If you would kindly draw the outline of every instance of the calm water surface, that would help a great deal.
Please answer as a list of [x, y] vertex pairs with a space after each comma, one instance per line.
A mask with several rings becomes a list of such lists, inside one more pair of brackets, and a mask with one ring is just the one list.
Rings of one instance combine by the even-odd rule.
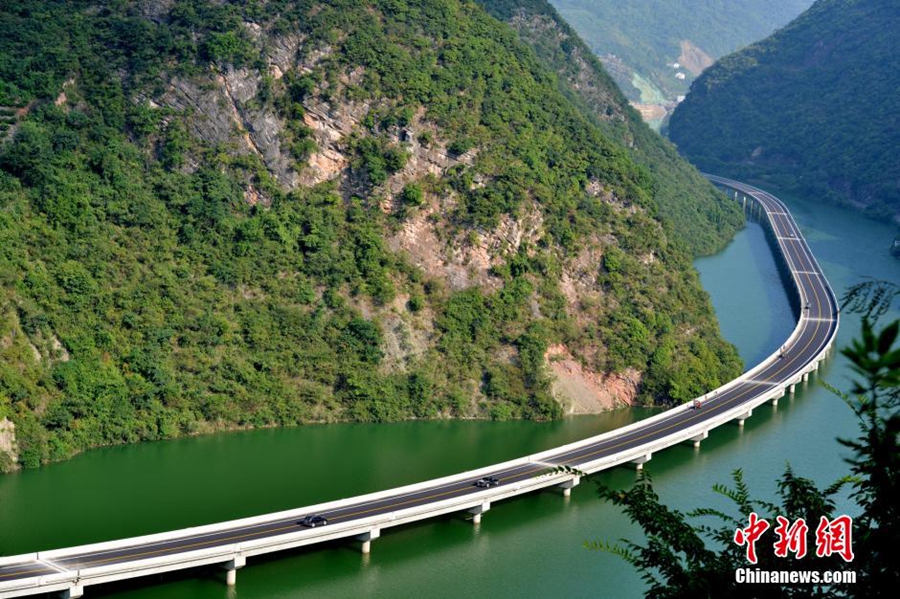
[[[574, 418], [552, 423], [430, 422], [377, 425], [341, 425], [247, 432], [92, 451], [63, 464], [0, 477], [0, 555], [47, 549], [236, 518], [373, 491], [509, 459], [618, 427], [649, 414], [647, 410], [626, 410], [600, 416]], [[412, 597], [640, 597], [642, 585], [632, 569], [616, 557], [582, 549], [584, 539], [639, 538], [639, 532], [615, 509], [597, 500], [593, 481], [585, 481], [566, 501], [558, 493], [544, 492], [495, 505], [479, 527], [452, 517], [383, 533], [367, 559], [345, 544], [254, 559], [239, 573], [237, 587], [228, 590], [213, 569], [118, 586], [90, 587], [88, 596], [136, 599]], [[797, 472], [826, 485], [845, 472], [836, 436], [856, 433], [851, 410], [813, 380], [792, 399], [758, 409], [743, 430], [729, 425], [712, 432], [699, 451], [685, 445], [659, 453], [647, 466], [663, 499], [679, 509], [721, 504], [709, 488], [716, 482], [728, 482], [731, 471], [740, 467], [757, 496], [772, 497], [775, 479], [788, 460]], [[793, 328], [793, 315], [760, 226], [751, 224], [722, 253], [696, 262], [704, 287], [710, 292], [725, 336], [736, 345], [748, 366], [775, 349]], [[886, 253], [895, 230], [847, 211], [785, 197], [837, 293], [866, 276], [900, 281], [900, 263]], [[846, 390], [848, 367], [838, 355], [820, 370], [823, 379]], [[634, 479], [634, 471], [620, 467], [593, 478], [622, 487]], [[839, 342], [844, 346], [858, 329], [858, 318], [843, 317]]]

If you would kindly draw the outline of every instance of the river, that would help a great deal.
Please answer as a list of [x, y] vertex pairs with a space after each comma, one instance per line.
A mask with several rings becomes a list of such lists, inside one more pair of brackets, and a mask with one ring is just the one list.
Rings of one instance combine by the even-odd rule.
[[[335, 425], [243, 432], [98, 450], [41, 469], [0, 476], [0, 556], [154, 532], [251, 515], [368, 492], [509, 459], [618, 427], [653, 412], [635, 409], [544, 424], [525, 422], [417, 422], [382, 425]], [[414, 597], [491, 597], [495, 599], [531, 597], [641, 597], [642, 584], [632, 568], [613, 555], [584, 550], [584, 540], [639, 539], [639, 533], [618, 510], [596, 499], [595, 480], [623, 487], [635, 478], [632, 469], [618, 468], [583, 482], [568, 499], [548, 491], [494, 505], [478, 528], [454, 516], [386, 532], [373, 544], [371, 556], [362, 556], [347, 543], [251, 559], [232, 590], [213, 569], [86, 589], [87, 596], [136, 599]], [[790, 399], [758, 409], [743, 429], [728, 425], [713, 431], [698, 451], [685, 444], [655, 455], [647, 467], [663, 500], [682, 510], [701, 505], [726, 506], [709, 488], [716, 482], [729, 482], [731, 470], [741, 467], [755, 495], [770, 498], [787, 460], [798, 473], [825, 485], [846, 472], [835, 437], [853, 435], [857, 427], [849, 407], [818, 384], [815, 376]], [[714, 303], [725, 337], [736, 345], [748, 366], [775, 349], [794, 327], [790, 305], [761, 228], [751, 222], [722, 253], [695, 262]], [[783, 195], [838, 295], [865, 275], [900, 282], [900, 263], [887, 254], [896, 230], [850, 212]], [[849, 388], [847, 362], [836, 353], [818, 375], [841, 389]], [[843, 316], [838, 346], [844, 346], [858, 330], [858, 317]]]

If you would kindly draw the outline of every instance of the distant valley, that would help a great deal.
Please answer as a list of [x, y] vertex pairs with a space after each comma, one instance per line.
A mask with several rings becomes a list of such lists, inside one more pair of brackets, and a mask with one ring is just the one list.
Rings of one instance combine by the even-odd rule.
[[784, 25], [810, 5], [813, 0], [703, 0], [647, 0], [640, 2], [623, 2], [615, 0], [550, 0], [553, 4], [599, 57], [628, 98], [645, 119], [657, 128], [662, 120], [686, 94], [693, 80], [716, 59], [764, 37]]

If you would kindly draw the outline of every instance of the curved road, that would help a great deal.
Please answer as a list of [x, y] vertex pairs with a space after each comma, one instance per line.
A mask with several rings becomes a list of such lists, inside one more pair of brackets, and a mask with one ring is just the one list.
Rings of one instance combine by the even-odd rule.
[[[381, 528], [452, 511], [471, 510], [474, 514], [490, 508], [490, 502], [550, 485], [571, 486], [578, 483], [578, 475], [597, 471], [645, 455], [643, 462], [656, 450], [687, 440], [705, 438], [708, 430], [728, 421], [748, 417], [753, 407], [779, 396], [817, 366], [834, 339], [838, 328], [838, 305], [831, 288], [783, 203], [769, 193], [735, 181], [709, 176], [711, 180], [761, 205], [798, 291], [801, 315], [796, 329], [783, 348], [738, 379], [706, 395], [699, 411], [684, 405], [628, 427], [524, 459], [460, 475], [372, 495], [279, 514], [93, 546], [0, 559], [0, 598], [21, 596], [61, 589], [76, 598], [84, 585], [212, 563], [229, 563], [232, 569], [243, 565], [242, 548], [253, 546], [253, 541], [272, 541], [271, 550], [259, 549], [250, 555], [339, 538], [356, 538], [362, 541], [377, 537]], [[313, 512], [328, 517], [328, 526], [308, 530], [297, 524], [301, 516]], [[484, 476], [495, 476], [500, 484], [490, 489], [477, 488], [473, 482]], [[147, 560], [175, 556], [166, 566], [155, 569], [140, 566]], [[230, 549], [227, 557], [197, 558], [203, 550]], [[404, 513], [434, 505], [434, 514], [423, 509], [404, 521]], [[91, 578], [93, 570], [118, 573]], [[363, 529], [353, 529], [355, 521], [367, 524]], [[278, 544], [281, 537], [292, 543]], [[323, 533], [339, 530], [337, 536]], [[358, 536], [368, 529], [369, 535]]]

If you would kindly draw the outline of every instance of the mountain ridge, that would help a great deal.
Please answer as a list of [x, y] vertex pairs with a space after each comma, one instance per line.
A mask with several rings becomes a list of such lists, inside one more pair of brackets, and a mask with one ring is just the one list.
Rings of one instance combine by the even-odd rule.
[[671, 222], [676, 236], [686, 242], [694, 255], [710, 254], [720, 250], [742, 224], [741, 214], [735, 205], [721, 202], [721, 194], [699, 174], [697, 170], [679, 155], [675, 147], [663, 137], [652, 131], [633, 108], [598, 59], [553, 6], [545, 0], [505, 0], [498, 2], [480, 2], [490, 14], [509, 24], [534, 51], [546, 68], [558, 75], [562, 92], [608, 135], [626, 147], [635, 161], [649, 169], [658, 181], [654, 194], [663, 216]]

